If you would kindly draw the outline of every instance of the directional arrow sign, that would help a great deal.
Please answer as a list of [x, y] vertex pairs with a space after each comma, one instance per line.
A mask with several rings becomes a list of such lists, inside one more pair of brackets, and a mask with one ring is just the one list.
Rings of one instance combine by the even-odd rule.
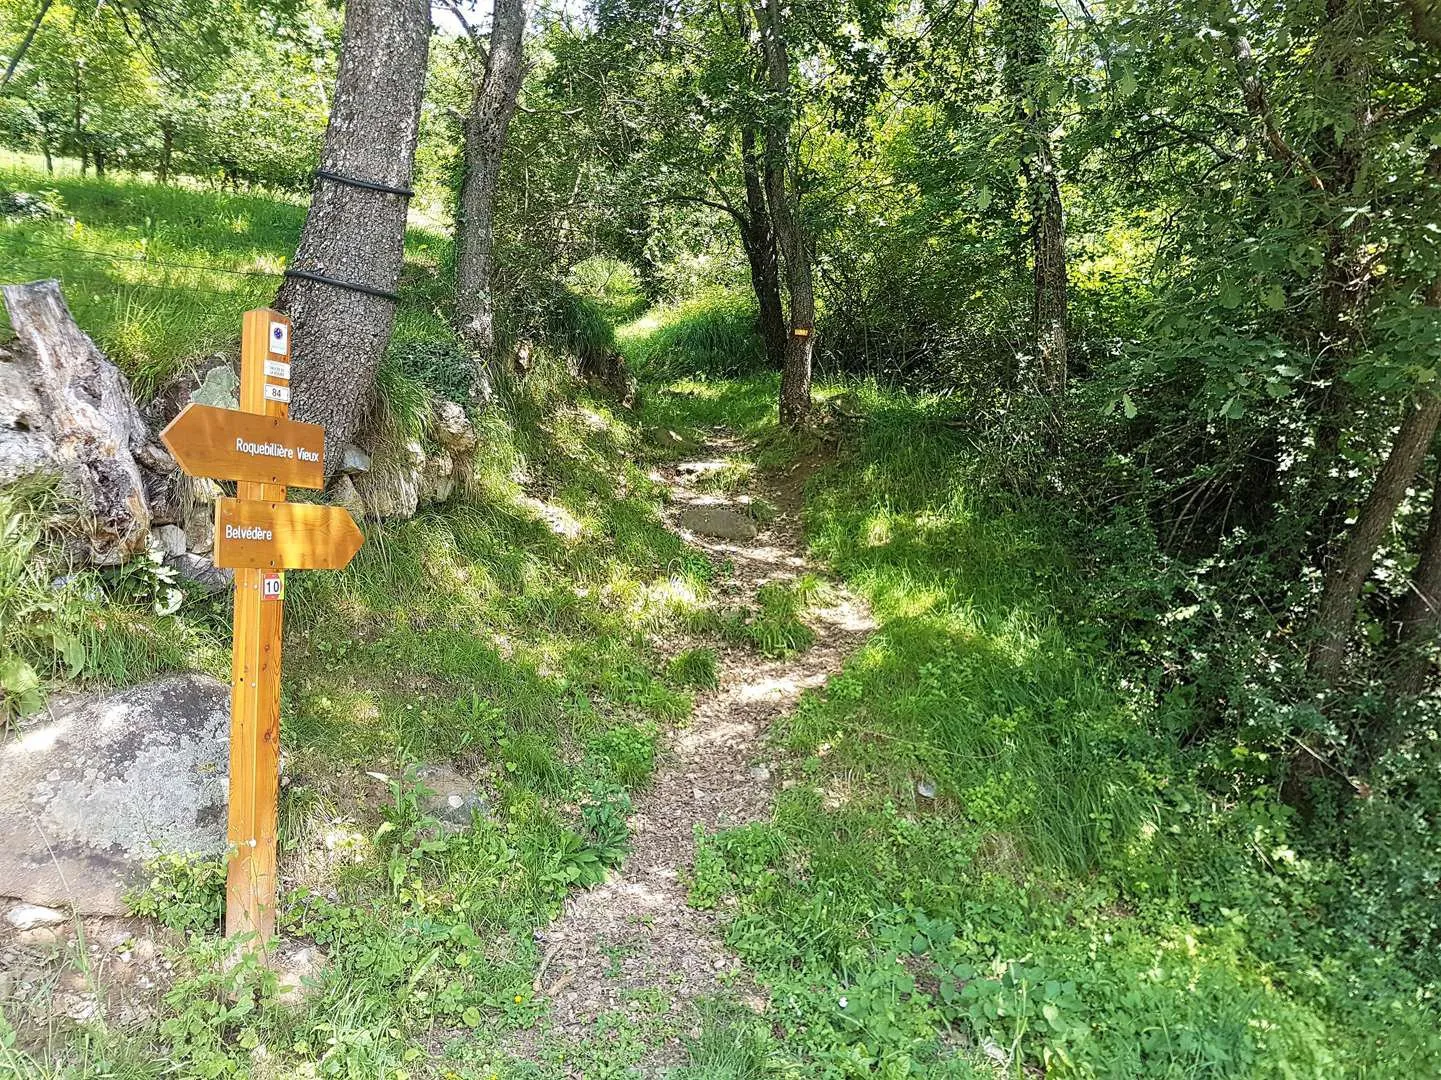
[[348, 511], [340, 507], [310, 504], [248, 500], [223, 497], [217, 500], [214, 564], [219, 567], [263, 569], [340, 569], [346, 566], [362, 545], [364, 538]]
[[184, 472], [190, 475], [309, 488], [323, 488], [324, 427], [290, 420], [284, 418], [190, 403], [160, 435]]

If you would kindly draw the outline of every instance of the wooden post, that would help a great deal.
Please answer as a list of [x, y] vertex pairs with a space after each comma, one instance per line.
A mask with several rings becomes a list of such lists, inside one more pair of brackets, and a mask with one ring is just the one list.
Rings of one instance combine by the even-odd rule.
[[[263, 952], [274, 930], [276, 898], [276, 848], [279, 776], [279, 717], [283, 597], [264, 595], [266, 580], [275, 576], [262, 569], [236, 569], [233, 635], [228, 841], [232, 851], [227, 878], [226, 935], [253, 934], [244, 947]], [[245, 312], [242, 333], [239, 411], [284, 418], [288, 415], [290, 318], [268, 308]], [[238, 499], [282, 502], [287, 498], [284, 485], [241, 480], [237, 486]]]

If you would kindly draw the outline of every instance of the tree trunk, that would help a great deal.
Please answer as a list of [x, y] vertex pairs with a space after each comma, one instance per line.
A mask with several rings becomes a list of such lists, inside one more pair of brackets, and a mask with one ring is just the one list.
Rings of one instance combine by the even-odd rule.
[[476, 353], [480, 369], [478, 385], [482, 397], [489, 397], [496, 375], [493, 218], [507, 128], [515, 111], [523, 77], [523, 38], [526, 18], [523, 0], [496, 0], [488, 53], [482, 75], [473, 84], [471, 109], [465, 123], [464, 175], [461, 187], [457, 228], [456, 303], [461, 335]]
[[804, 423], [811, 410], [812, 359], [815, 337], [811, 240], [799, 219], [794, 201], [795, 194], [786, 178], [791, 156], [792, 105], [790, 87], [790, 65], [780, 0], [753, 0], [767, 80], [772, 97], [764, 127], [765, 153], [763, 179], [771, 223], [784, 261], [790, 309], [779, 402], [780, 420], [784, 426], [796, 427]]
[[1065, 392], [1068, 366], [1067, 303], [1067, 277], [1063, 204], [1050, 136], [1051, 123], [1041, 103], [1045, 99], [1038, 78], [1048, 58], [1048, 33], [1040, 0], [1004, 0], [1001, 14], [1004, 39], [1003, 83], [1010, 102], [1011, 115], [1022, 139], [1022, 173], [1027, 181], [1029, 229], [1033, 283], [1032, 312], [1032, 344], [1035, 384], [1053, 402]]
[[1327, 575], [1314, 624], [1314, 638], [1309, 657], [1309, 672], [1326, 685], [1333, 684], [1339, 674], [1364, 583], [1372, 568], [1375, 553], [1406, 490], [1422, 462], [1441, 417], [1441, 397], [1432, 394], [1408, 409], [1388, 456], [1360, 510], [1340, 559]]
[[1425, 687], [1432, 664], [1432, 650], [1441, 631], [1441, 462], [1437, 463], [1433, 488], [1432, 503], [1426, 532], [1421, 545], [1419, 561], [1413, 573], [1409, 590], [1400, 608], [1393, 666], [1390, 681], [1393, 692], [1399, 699], [1418, 696]]
[[[1428, 526], [1422, 542], [1418, 562], [1400, 611], [1391, 684], [1393, 691], [1400, 697], [1415, 697], [1425, 688], [1432, 661], [1431, 649], [1441, 634], [1441, 461], [1438, 461]], [[1441, 193], [1441, 147], [1434, 147], [1428, 156], [1426, 175], [1432, 186], [1433, 193]], [[1441, 309], [1441, 276], [1432, 282], [1425, 296], [1425, 304], [1432, 309]]]
[[[410, 185], [428, 51], [430, 19], [428, 0], [350, 0], [346, 5], [339, 71], [321, 159], [324, 170], [360, 181], [402, 189]], [[293, 417], [326, 427], [326, 472], [335, 472], [343, 447], [356, 434], [369, 404], [377, 368], [388, 343], [396, 312], [394, 299], [310, 279], [289, 276], [278, 292], [276, 307], [292, 316]], [[402, 266], [407, 204], [405, 196], [317, 177], [292, 269], [388, 293], [396, 291]]]
[[1054, 167], [1048, 135], [1038, 131], [1041, 142], [1036, 161], [1035, 190], [1031, 228], [1034, 275], [1033, 317], [1042, 391], [1053, 400], [1061, 397], [1066, 390], [1068, 361], [1067, 313], [1067, 275], [1063, 209], [1058, 178]]
[[168, 120], [162, 123], [162, 145], [159, 163], [158, 180], [160, 184], [168, 183], [173, 153], [174, 135], [174, 128], [172, 123]]
[[783, 370], [786, 361], [787, 331], [780, 290], [779, 260], [775, 235], [771, 226], [756, 145], [756, 132], [752, 125], [746, 124], [741, 131], [741, 151], [747, 209], [746, 221], [742, 224], [743, 244], [748, 260], [752, 286], [758, 305], [760, 329], [768, 364], [772, 369]]
[[53, 0], [42, 0], [36, 15], [23, 38], [12, 55], [6, 68], [3, 78], [0, 78], [0, 89], [4, 88], [12, 79], [21, 61], [28, 51], [45, 17], [52, 5]]
[[46, 170], [47, 175], [53, 175], [54, 171], [53, 161], [51, 148], [49, 142], [42, 143], [42, 152], [44, 157]]
[[88, 148], [82, 129], [83, 101], [84, 85], [81, 66], [76, 62], [72, 67], [74, 98], [72, 105], [71, 126], [71, 144], [76, 147], [80, 157], [82, 178], [88, 174], [89, 157]]

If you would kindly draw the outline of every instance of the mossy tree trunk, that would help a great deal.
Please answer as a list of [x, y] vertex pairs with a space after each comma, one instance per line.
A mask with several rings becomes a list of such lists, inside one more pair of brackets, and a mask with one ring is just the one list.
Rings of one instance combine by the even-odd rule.
[[517, 105], [524, 72], [523, 41], [526, 19], [523, 0], [496, 0], [485, 61], [473, 83], [471, 106], [464, 125], [464, 167], [456, 232], [457, 256], [456, 270], [457, 310], [460, 333], [476, 355], [480, 370], [479, 388], [486, 397], [496, 378], [496, 355], [493, 228], [495, 203], [507, 131]]
[[[350, 0], [346, 3], [339, 72], [321, 157], [323, 170], [359, 180], [405, 190], [411, 182], [430, 35], [430, 8], [427, 0]], [[292, 417], [326, 427], [326, 474], [337, 469], [342, 448], [356, 435], [369, 405], [376, 373], [393, 329], [396, 304], [392, 299], [309, 279], [288, 278], [274, 303], [292, 318], [293, 398]], [[398, 289], [403, 260], [407, 202], [404, 196], [317, 177], [292, 268], [393, 294]]]

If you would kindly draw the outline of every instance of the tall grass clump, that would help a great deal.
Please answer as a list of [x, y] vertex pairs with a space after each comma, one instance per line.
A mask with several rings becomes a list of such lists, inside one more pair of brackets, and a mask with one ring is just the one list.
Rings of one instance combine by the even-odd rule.
[[572, 291], [593, 301], [612, 325], [621, 325], [640, 317], [648, 304], [635, 269], [625, 261], [605, 256], [592, 256], [573, 267], [567, 276], [566, 284]]
[[540, 333], [541, 344], [564, 356], [572, 358], [582, 370], [604, 361], [616, 348], [615, 330], [602, 305], [590, 296], [562, 287], [545, 298]]
[[654, 380], [693, 375], [708, 377], [731, 377], [756, 373], [765, 367], [764, 348], [757, 331], [757, 311], [753, 301], [740, 293], [712, 289], [680, 303], [655, 309], [617, 332], [618, 344], [628, 363], [640, 377]]

